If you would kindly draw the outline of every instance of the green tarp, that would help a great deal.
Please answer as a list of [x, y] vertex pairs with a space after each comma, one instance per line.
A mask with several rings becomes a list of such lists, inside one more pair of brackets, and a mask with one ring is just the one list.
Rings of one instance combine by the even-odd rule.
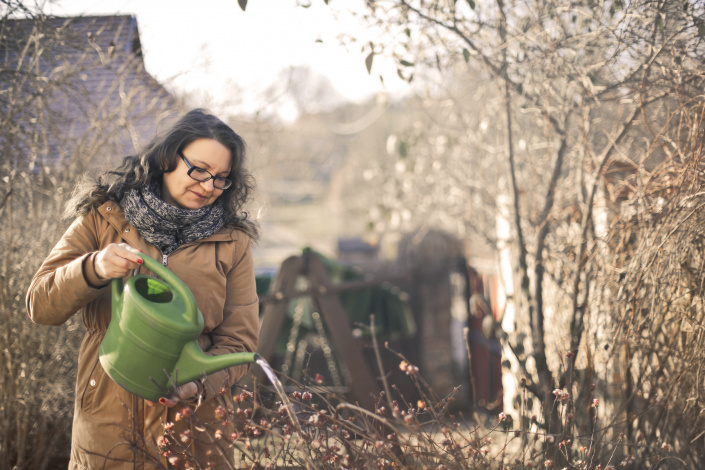
[[[417, 332], [412, 313], [406, 301], [406, 294], [399, 288], [385, 282], [375, 286], [343, 291], [338, 294], [344, 310], [353, 328], [359, 326], [364, 336], [369, 336], [369, 329], [370, 315], [374, 315], [375, 329], [378, 339], [400, 339], [412, 337]], [[300, 311], [299, 335], [315, 331], [315, 327], [313, 313], [317, 307], [311, 297], [303, 296], [289, 301], [286, 322], [275, 349], [279, 352], [285, 350], [289, 332], [294, 324], [295, 312]], [[304, 256], [318, 256], [326, 267], [333, 285], [342, 284], [346, 282], [364, 280], [366, 276], [359, 271], [307, 248], [304, 252]], [[262, 298], [267, 295], [275, 277], [269, 275], [258, 275], [256, 278], [258, 295]], [[306, 289], [306, 279], [302, 276], [299, 289]], [[264, 309], [264, 303], [260, 304], [260, 315]]]

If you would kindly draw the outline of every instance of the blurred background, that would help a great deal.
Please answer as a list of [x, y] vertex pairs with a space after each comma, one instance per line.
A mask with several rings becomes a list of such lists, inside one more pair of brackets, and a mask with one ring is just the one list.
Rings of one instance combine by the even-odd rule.
[[[702, 289], [703, 281], [702, 186], [705, 7], [698, 1], [602, 0], [404, 0], [149, 1], [0, 1], [0, 212], [1, 288], [0, 469], [49, 468], [62, 458], [70, 427], [75, 351], [84, 329], [76, 317], [60, 328], [31, 325], [23, 301], [30, 278], [69, 223], [60, 216], [77, 177], [108, 167], [136, 151], [186, 109], [205, 107], [226, 120], [246, 141], [257, 190], [246, 210], [262, 224], [262, 240], [254, 247], [263, 330], [261, 346], [276, 369], [302, 381], [315, 372], [332, 391], [358, 398], [381, 391], [384, 376], [399, 386], [399, 394], [414, 393], [395, 353], [385, 353], [381, 372], [371, 349], [373, 339], [389, 344], [419, 369], [439, 398], [455, 394], [453, 406], [481, 424], [492, 424], [500, 412], [513, 417], [517, 429], [550, 429], [565, 436], [600, 432], [603, 439], [629, 443], [618, 452], [648, 462], [665, 449], [698, 468], [705, 454], [705, 421], [682, 422], [702, 412]], [[575, 421], [567, 424], [554, 405], [557, 390], [566, 390], [575, 406]], [[349, 329], [334, 338], [331, 325], [344, 320]], [[362, 373], [350, 364], [365, 363]]]

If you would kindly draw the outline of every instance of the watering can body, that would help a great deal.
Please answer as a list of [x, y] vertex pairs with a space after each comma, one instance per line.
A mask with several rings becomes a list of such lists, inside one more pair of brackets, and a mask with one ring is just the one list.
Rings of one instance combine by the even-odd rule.
[[120, 278], [112, 280], [112, 307], [111, 322], [99, 347], [99, 358], [102, 366], [111, 379], [128, 391], [143, 398], [153, 401], [172, 393], [175, 387], [226, 368], [255, 362], [259, 356], [248, 352], [209, 356], [200, 349], [197, 340], [203, 329], [203, 318], [188, 287], [174, 274], [159, 262], [145, 255], [140, 254], [146, 267], [162, 278], [143, 275], [132, 276], [125, 284]]

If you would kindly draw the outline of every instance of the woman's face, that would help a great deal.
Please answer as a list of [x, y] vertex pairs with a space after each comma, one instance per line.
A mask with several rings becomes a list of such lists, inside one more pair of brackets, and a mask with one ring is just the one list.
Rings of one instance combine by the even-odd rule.
[[[164, 173], [162, 183], [162, 196], [165, 202], [180, 208], [191, 209], [198, 209], [210, 205], [222, 194], [223, 190], [215, 188], [213, 179], [203, 182], [196, 181], [188, 175], [188, 167], [181, 157], [178, 157], [178, 164], [173, 171]], [[189, 143], [181, 152], [193, 168], [195, 166], [210, 172], [213, 176], [227, 178], [231, 168], [231, 153], [229, 149], [216, 140], [206, 138], [202, 138]]]

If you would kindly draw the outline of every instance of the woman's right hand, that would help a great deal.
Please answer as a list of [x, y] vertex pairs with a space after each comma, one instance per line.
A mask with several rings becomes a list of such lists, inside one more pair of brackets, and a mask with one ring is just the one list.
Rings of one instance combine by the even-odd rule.
[[133, 270], [137, 269], [144, 261], [134, 253], [141, 253], [141, 250], [136, 249], [125, 243], [116, 244], [112, 243], [99, 252], [95, 258], [95, 270], [100, 279], [106, 280], [125, 277]]

